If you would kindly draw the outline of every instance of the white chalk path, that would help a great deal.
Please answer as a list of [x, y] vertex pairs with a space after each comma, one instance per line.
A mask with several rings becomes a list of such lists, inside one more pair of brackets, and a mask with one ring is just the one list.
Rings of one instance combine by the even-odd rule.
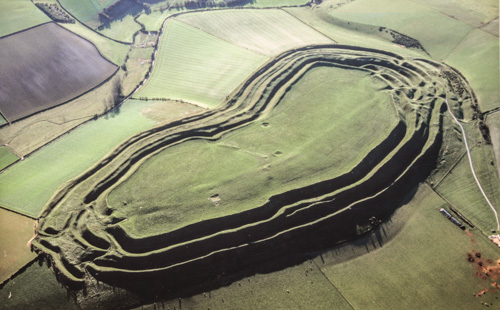
[[491, 209], [494, 213], [496, 218], [497, 226], [497, 234], [499, 230], [500, 232], [500, 223], [497, 211], [496, 210], [491, 203], [483, 189], [475, 172], [473, 165], [469, 147], [468, 144], [464, 128], [463, 127], [454, 115], [451, 110], [450, 106], [448, 102], [447, 97], [445, 97], [445, 102], [447, 106], [448, 110], [450, 114], [454, 120], [459, 126], [461, 130], [463, 137], [471, 170], [471, 171], [476, 182], [483, 196]]

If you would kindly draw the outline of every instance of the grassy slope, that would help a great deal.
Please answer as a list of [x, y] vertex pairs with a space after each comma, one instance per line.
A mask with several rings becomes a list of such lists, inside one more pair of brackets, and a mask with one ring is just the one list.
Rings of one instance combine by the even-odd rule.
[[387, 41], [380, 38], [356, 31], [353, 29], [346, 28], [333, 24], [328, 18], [325, 12], [328, 12], [328, 2], [312, 10], [309, 8], [288, 8], [285, 10], [306, 24], [319, 31], [339, 44], [343, 44], [368, 47], [395, 52], [399, 54], [421, 57], [426, 57], [426, 55], [416, 50], [404, 48]]
[[0, 298], [2, 302], [0, 305], [0, 309], [19, 310], [31, 309], [50, 310], [69, 310], [78, 309], [72, 297], [68, 296], [66, 289], [57, 281], [52, 271], [45, 265], [40, 266], [36, 262], [25, 271], [8, 282], [0, 291]]
[[0, 146], [0, 169], [2, 169], [7, 166], [19, 159], [16, 155], [11, 152], [9, 148], [4, 146]]
[[[213, 291], [181, 299], [182, 309], [209, 309], [213, 310], [236, 309], [268, 309], [285, 310], [294, 309], [337, 310], [352, 309], [311, 260], [302, 264], [272, 273], [254, 275]], [[164, 303], [164, 309], [177, 309], [179, 302], [175, 299]], [[156, 303], [156, 307], [152, 305], [147, 305], [134, 310], [156, 310], [160, 303]]]
[[125, 42], [133, 43], [133, 34], [137, 31], [141, 29], [140, 25], [134, 21], [134, 16], [130, 15], [126, 15], [121, 18], [115, 20], [110, 23], [109, 27], [106, 27], [102, 30], [100, 30], [100, 33], [111, 38]]
[[491, 289], [492, 279], [482, 280], [475, 276], [477, 265], [467, 262], [467, 253], [473, 250], [481, 253], [484, 260], [488, 259], [497, 260], [500, 255], [499, 249], [475, 229], [471, 238], [437, 211], [445, 203], [424, 184], [409, 204], [402, 209], [405, 224], [400, 233], [391, 241], [374, 251], [372, 245], [368, 244], [366, 248], [370, 253], [337, 265], [334, 251], [325, 260], [325, 265], [319, 259], [315, 260], [332, 282], [356, 309], [479, 309], [482, 302], [493, 302], [493, 309], [499, 305], [498, 299], [499, 293], [489, 293], [479, 299], [472, 295], [484, 289]]
[[0, 208], [0, 281], [1, 283], [30, 261], [35, 258], [36, 255], [30, 251], [26, 244], [29, 239], [33, 236], [33, 230], [34, 220], [28, 218]]
[[[151, 158], [128, 180], [109, 195], [110, 204], [130, 216], [128, 227], [133, 230], [143, 229], [164, 231], [201, 220], [260, 206], [271, 195], [319, 181], [349, 170], [352, 165], [356, 163], [392, 129], [396, 120], [394, 110], [386, 92], [374, 92], [372, 80], [363, 73], [341, 69], [317, 68], [305, 75], [292, 89], [264, 122], [268, 124], [265, 128], [260, 121], [228, 134], [217, 142], [191, 141], [171, 148]], [[218, 193], [221, 199], [220, 206], [215, 206], [207, 198]], [[127, 207], [122, 206], [123, 201], [127, 201]], [[364, 130], [358, 130], [362, 122]], [[363, 91], [353, 92], [355, 88]]]
[[104, 7], [95, 3], [95, 1], [87, 0], [60, 0], [61, 5], [74, 16], [79, 20], [84, 23], [89, 21], [96, 17], [99, 12]]
[[4, 0], [0, 2], [0, 37], [32, 27], [42, 23], [50, 22], [52, 20], [40, 10], [29, 0]]
[[424, 5], [422, 5], [410, 0], [393, 1], [389, 0], [357, 0], [329, 13], [343, 19], [361, 23], [387, 27], [414, 38], [420, 41], [423, 46], [434, 59], [439, 60], [446, 58], [471, 30], [472, 27], [440, 13]]
[[148, 103], [129, 101], [121, 109], [119, 114], [99, 118], [96, 122], [91, 122], [67, 135], [44, 148], [0, 175], [0, 205], [31, 216], [37, 216], [43, 206], [59, 185], [85, 170], [125, 139], [133, 134], [153, 126], [155, 122], [142, 115], [140, 111], [148, 106]]
[[89, 29], [78, 22], [74, 24], [61, 24], [62, 26], [75, 33], [79, 35], [93, 43], [98, 49], [103, 56], [118, 66], [122, 65], [124, 61], [129, 48], [128, 45], [118, 43], [108, 39]]
[[499, 176], [500, 174], [500, 112], [498, 112], [488, 115], [487, 120], [487, 124], [490, 130], [490, 133], [493, 145], [493, 148], [495, 156], [495, 165], [497, 169]]
[[152, 74], [148, 81], [134, 97], [182, 99], [205, 106], [213, 107], [219, 105], [230, 92], [235, 88], [254, 70], [268, 58], [216, 38], [208, 34], [183, 23], [169, 20], [165, 33], [160, 40], [157, 58]]
[[320, 33], [309, 27], [284, 11], [278, 10], [227, 10], [207, 13], [188, 14], [177, 17], [176, 19], [190, 24], [224, 40], [268, 56], [273, 56], [290, 49], [306, 45], [332, 43], [332, 41]]
[[477, 95], [482, 112], [500, 107], [500, 89], [499, 56], [499, 42], [498, 38], [481, 30], [473, 30], [446, 60], [446, 62], [460, 70], [466, 77]]
[[[494, 215], [481, 194], [472, 175], [467, 157], [465, 155], [451, 172], [436, 188], [438, 192], [442, 195], [455, 207], [474, 224], [486, 233], [497, 227]], [[494, 159], [492, 146], [475, 146], [471, 152], [476, 173], [488, 197], [493, 205], [497, 207], [500, 206], [499, 178], [495, 167], [490, 164], [490, 161]]]
[[420, 0], [418, 2], [436, 9], [445, 14], [474, 27], [477, 27], [487, 23], [498, 15], [499, 4], [498, 1], [490, 0], [438, 0], [440, 1], [432, 0]]

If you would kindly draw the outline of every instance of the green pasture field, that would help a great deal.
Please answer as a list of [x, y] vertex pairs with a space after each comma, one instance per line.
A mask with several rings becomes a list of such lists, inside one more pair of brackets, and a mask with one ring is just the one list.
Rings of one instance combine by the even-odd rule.
[[431, 0], [423, 0], [418, 2], [435, 9], [446, 15], [454, 18], [473, 27], [478, 27], [487, 23], [498, 16], [499, 5], [498, 1], [484, 0], [443, 0], [439, 1]]
[[105, 27], [101, 30], [99, 30], [100, 33], [110, 38], [124, 42], [133, 43], [133, 37], [134, 33], [141, 29], [141, 26], [134, 21], [134, 16], [130, 15], [126, 15], [119, 19], [113, 20], [109, 25]]
[[500, 82], [499, 59], [499, 38], [480, 30], [476, 29], [470, 33], [446, 60], [446, 62], [460, 70], [468, 80], [475, 93], [478, 98], [480, 107], [483, 112], [500, 107]]
[[500, 174], [500, 112], [496, 112], [487, 116], [487, 122], [486, 122], [489, 128], [492, 142], [492, 144], [495, 156], [495, 163], [499, 176]]
[[145, 26], [145, 30], [148, 31], [159, 31], [165, 19], [173, 14], [186, 11], [185, 9], [172, 9], [170, 10], [166, 10], [162, 12], [160, 11], [153, 11], [149, 14], [142, 14], [136, 19]]
[[224, 40], [267, 56], [274, 56], [284, 51], [303, 46], [315, 44], [328, 44], [333, 42], [331, 40], [282, 10], [225, 10], [221, 11], [207, 12], [181, 15], [175, 19], [189, 24]]
[[[163, 232], [205, 219], [243, 211], [263, 204], [271, 195], [333, 177], [349, 170], [389, 133], [397, 122], [396, 113], [388, 93], [383, 91], [374, 91], [382, 85], [359, 71], [322, 67], [313, 69], [294, 85], [267, 119], [229, 133], [216, 142], [199, 140], [189, 141], [170, 148], [150, 158], [127, 180], [110, 193], [108, 201], [118, 214], [123, 214], [129, 219], [123, 225], [134, 234], [151, 234], [156, 231]], [[221, 198], [220, 204], [215, 205], [208, 199], [217, 193]], [[359, 131], [359, 125], [366, 129]]]
[[2, 169], [11, 164], [19, 159], [16, 155], [12, 153], [12, 152], [9, 148], [4, 146], [0, 146], [0, 169]]
[[[271, 273], [259, 274], [242, 279], [224, 287], [187, 298], [182, 298], [181, 303], [182, 309], [209, 309], [214, 310], [237, 309], [314, 309], [318, 310], [325, 309], [345, 310], [352, 309], [335, 288], [312, 261], [308, 261], [299, 265]], [[179, 305], [178, 298], [163, 303], [165, 309], [178, 309]], [[156, 310], [162, 304], [157, 301], [156, 305], [151, 304], [138, 307], [133, 310]]]
[[[63, 7], [80, 21], [86, 23], [96, 18], [98, 14], [106, 5], [90, 0], [60, 0], [60, 3]], [[106, 2], [112, 3], [114, 1], [112, 0]]]
[[[464, 156], [456, 166], [443, 180], [436, 188], [438, 192], [475, 225], [486, 234], [491, 233], [491, 229], [496, 229], [496, 222], [494, 214], [483, 197], [475, 181], [471, 172], [467, 156]], [[484, 190], [492, 204], [497, 207], [500, 206], [500, 201], [499, 180], [496, 167], [490, 163], [494, 159], [494, 155], [492, 147], [487, 145], [477, 145], [471, 151], [475, 171]]]
[[304, 23], [320, 32], [335, 42], [341, 44], [368, 47], [394, 52], [399, 54], [425, 58], [428, 56], [415, 49], [409, 49], [392, 43], [379, 37], [360, 32], [353, 29], [347, 28], [334, 24], [331, 20], [331, 16], [326, 14], [329, 9], [328, 2], [325, 2], [325, 4], [312, 10], [308, 8], [286, 8], [284, 10]]
[[263, 8], [274, 7], [293, 6], [300, 6], [308, 3], [311, 1], [305, 0], [256, 0], [251, 4], [248, 5], [252, 7]]
[[496, 18], [488, 23], [482, 27], [480, 29], [497, 37], [499, 37], [499, 20], [498, 15]]
[[76, 305], [72, 297], [68, 293], [66, 289], [57, 281], [53, 272], [44, 263], [41, 267], [37, 261], [21, 273], [7, 283], [0, 291], [0, 297], [2, 301], [0, 308], [12, 310], [38, 309], [42, 310], [75, 310], [79, 309]]
[[103, 58], [93, 44], [54, 23], [48, 23], [18, 34], [0, 39], [4, 48], [0, 49], [0, 61], [2, 68], [0, 75], [1, 82], [0, 87], [0, 108], [4, 116], [11, 122], [52, 107], [74, 98], [93, 88], [105, 80], [115, 72], [117, 67]]
[[36, 257], [35, 253], [31, 252], [29, 247], [27, 247], [27, 243], [34, 234], [34, 220], [1, 208], [0, 209], [0, 283], [2, 283], [30, 261]]
[[186, 24], [173, 20], [169, 20], [159, 44], [157, 56], [151, 76], [135, 97], [164, 98], [188, 101], [204, 107], [214, 107], [218, 105], [249, 75], [267, 60], [266, 57], [224, 41]]
[[3, 116], [1, 114], [0, 117], [0, 126], [6, 124], [7, 124], [7, 122]]
[[144, 79], [151, 65], [152, 54], [154, 53], [154, 47], [132, 47], [130, 50], [128, 59], [125, 65], [127, 70], [123, 77], [122, 82], [122, 89], [124, 94], [129, 94], [136, 89], [138, 84]]
[[332, 16], [351, 21], [360, 23], [386, 27], [419, 40], [422, 45], [433, 58], [437, 60], [444, 60], [466, 36], [472, 29], [472, 27], [438, 12], [433, 9], [426, 6], [410, 0], [393, 1], [387, 0], [358, 0], [349, 3], [335, 10], [329, 12]]
[[58, 187], [64, 182], [84, 171], [128, 137], [134, 134], [154, 126], [155, 122], [140, 113], [151, 103], [138, 101], [127, 101], [115, 114], [109, 113], [95, 121], [89, 123], [48, 145], [0, 175], [0, 205], [26, 215], [36, 217], [44, 205]]
[[40, 24], [52, 21], [49, 17], [40, 10], [29, 0], [4, 0], [0, 2], [0, 37], [2, 37]]
[[[492, 272], [491, 277], [484, 280], [476, 276], [479, 259], [473, 254], [479, 252], [486, 266], [493, 266], [498, 270], [497, 261], [500, 257], [500, 250], [477, 230], [473, 229], [470, 233], [461, 230], [438, 211], [446, 203], [427, 186], [422, 185], [410, 203], [397, 210], [391, 221], [401, 221], [405, 224], [392, 239], [386, 242], [385, 223], [374, 242], [361, 247], [366, 254], [344, 262], [338, 251], [333, 250], [314, 260], [332, 283], [352, 305], [356, 309], [484, 309], [482, 302], [493, 303], [490, 309], [499, 308], [499, 291], [489, 292], [481, 297], [473, 296], [484, 289], [488, 290], [493, 289], [494, 278], [499, 271]], [[472, 264], [467, 259], [467, 253], [472, 253], [476, 261]], [[486, 263], [489, 258], [492, 262]]]
[[129, 49], [128, 45], [116, 42], [104, 37], [84, 26], [80, 23], [77, 20], [75, 24], [70, 24], [66, 23], [60, 24], [62, 26], [76, 34], [81, 36], [94, 44], [102, 55], [107, 59], [119, 66], [123, 64], [127, 53]]

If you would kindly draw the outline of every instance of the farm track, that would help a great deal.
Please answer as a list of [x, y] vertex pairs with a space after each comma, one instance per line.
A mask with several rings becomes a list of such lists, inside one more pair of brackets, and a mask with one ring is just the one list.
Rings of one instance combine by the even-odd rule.
[[[288, 255], [303, 255], [358, 236], [356, 226], [365, 225], [370, 217], [386, 218], [406, 199], [406, 195], [428, 176], [434, 166], [441, 147], [443, 131], [443, 114], [447, 110], [446, 95], [453, 90], [439, 82], [444, 71], [461, 81], [464, 90], [461, 99], [474, 97], [465, 80], [444, 64], [424, 59], [407, 59], [393, 53], [372, 49], [340, 45], [320, 45], [295, 49], [284, 53], [269, 61], [237, 88], [219, 108], [149, 130], [132, 137], [87, 171], [60, 188], [47, 205], [40, 218], [39, 234], [32, 244], [38, 253], [44, 253], [54, 262], [59, 278], [71, 287], [82, 289], [92, 278], [132, 290], [153, 293], [156, 284], [167, 290], [174, 290], [184, 283], [192, 284], [214, 278], [219, 274], [235, 272], [242, 268]], [[157, 235], [133, 237], [119, 224], [125, 219], [114, 216], [114, 210], [107, 205], [106, 196], [117, 186], [128, 178], [149, 158], [171, 146], [193, 139], [216, 140], [226, 133], [267, 117], [292, 85], [311, 69], [320, 66], [331, 66], [364, 71], [387, 83], [386, 90], [391, 92], [400, 121], [388, 136], [347, 173], [301, 188], [294, 189], [271, 197], [262, 205], [243, 212], [203, 221]], [[171, 283], [157, 282], [165, 277], [177, 279]]]

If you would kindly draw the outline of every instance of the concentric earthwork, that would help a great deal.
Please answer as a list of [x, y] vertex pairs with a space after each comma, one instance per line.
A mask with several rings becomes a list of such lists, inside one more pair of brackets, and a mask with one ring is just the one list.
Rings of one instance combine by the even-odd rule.
[[[291, 262], [307, 258], [309, 253], [329, 247], [363, 233], [363, 228], [373, 216], [383, 220], [405, 201], [420, 182], [424, 181], [434, 167], [443, 139], [443, 115], [446, 110], [445, 97], [453, 95], [446, 79], [452, 76], [461, 83], [464, 91], [459, 94], [453, 109], [460, 109], [460, 102], [474, 97], [467, 83], [458, 72], [444, 64], [424, 59], [407, 58], [388, 52], [360, 47], [336, 45], [319, 45], [290, 50], [269, 61], [253, 74], [218, 108], [141, 133], [129, 139], [88, 171], [64, 185], [52, 198], [41, 215], [38, 236], [33, 242], [34, 248], [54, 264], [58, 277], [72, 288], [87, 288], [96, 280], [146, 296], [165, 291], [173, 292], [182, 287], [217, 279], [218, 275], [234, 273], [246, 268], [286, 257]], [[123, 225], [127, 219], [119, 215], [107, 202], [107, 196], [112, 190], [125, 181], [150, 157], [170, 147], [194, 139], [216, 140], [225, 134], [267, 117], [292, 85], [311, 69], [322, 65], [353, 70], [360, 70], [385, 83], [400, 120], [388, 136], [346, 173], [300, 188], [296, 188], [267, 198], [266, 202], [247, 211], [205, 220], [177, 229], [139, 238], [132, 236]]]

